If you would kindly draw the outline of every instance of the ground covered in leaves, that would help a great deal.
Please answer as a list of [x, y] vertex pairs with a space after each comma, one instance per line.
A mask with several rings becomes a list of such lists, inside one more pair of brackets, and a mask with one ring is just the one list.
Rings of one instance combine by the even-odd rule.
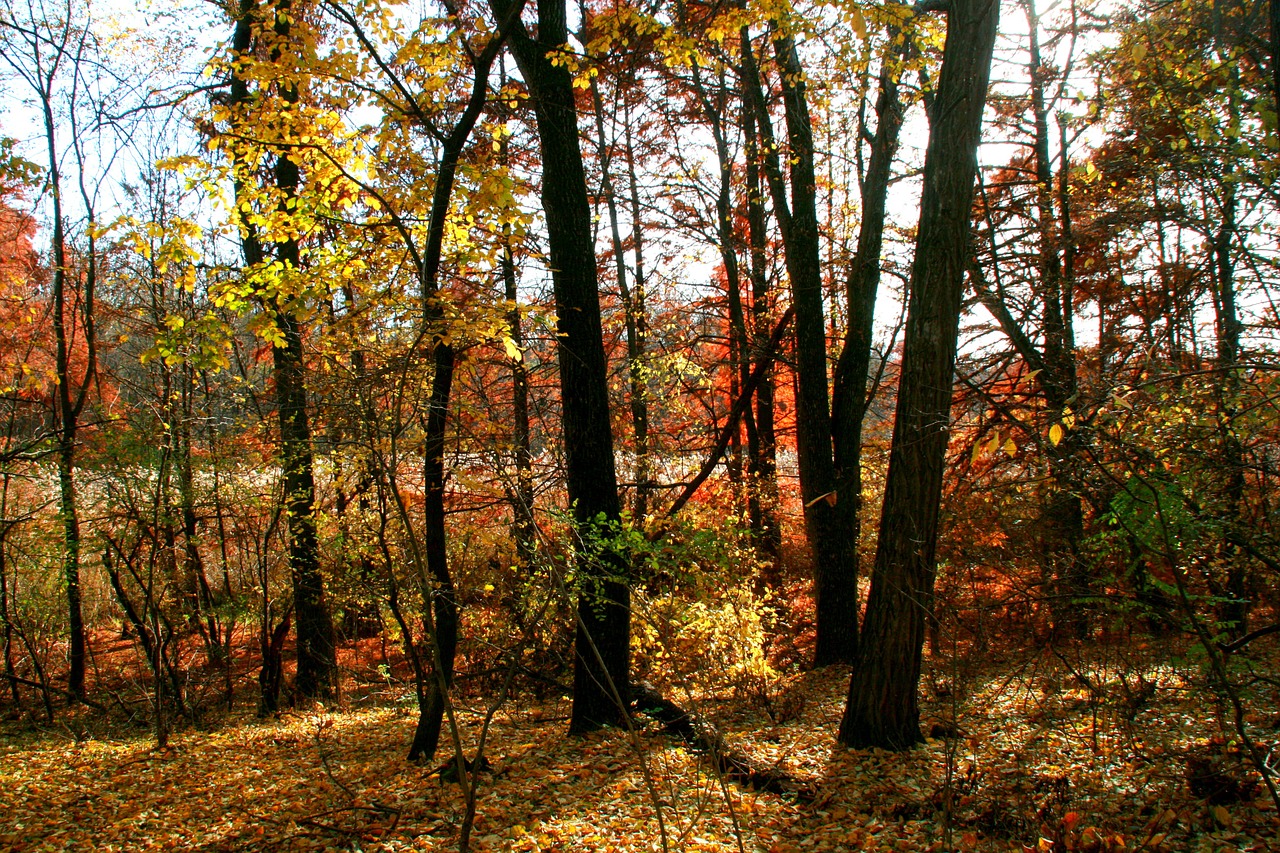
[[[807, 790], [799, 797], [749, 791], [716, 778], [706, 760], [654, 726], [567, 737], [568, 702], [516, 696], [494, 717], [487, 738], [488, 770], [481, 777], [472, 849], [517, 851], [806, 850], [1280, 850], [1280, 822], [1265, 788], [1232, 739], [1229, 713], [1206, 691], [1193, 666], [1136, 661], [1133, 647], [1066, 655], [1045, 653], [970, 669], [936, 666], [928, 677], [924, 708], [928, 742], [904, 754], [844, 750], [834, 744], [848, 673], [836, 667], [795, 676], [766, 698], [684, 697], [756, 761], [787, 771]], [[259, 719], [232, 714], [207, 731], [179, 730], [167, 749], [157, 750], [147, 734], [98, 729], [90, 716], [43, 728], [9, 721], [0, 731], [0, 851], [87, 850], [113, 851], [426, 850], [455, 849], [465, 804], [459, 788], [434, 766], [413, 766], [403, 760], [415, 717], [411, 701]], [[1274, 700], [1258, 694], [1249, 713], [1264, 752], [1280, 741]], [[458, 719], [471, 750], [481, 720], [484, 697], [459, 700]]]

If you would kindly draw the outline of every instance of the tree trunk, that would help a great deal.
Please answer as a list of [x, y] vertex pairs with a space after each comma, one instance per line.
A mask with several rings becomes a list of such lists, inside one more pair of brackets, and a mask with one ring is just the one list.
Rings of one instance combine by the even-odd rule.
[[814, 146], [803, 71], [793, 39], [774, 31], [773, 42], [779, 66], [786, 120], [790, 168], [791, 216], [785, 235], [786, 262], [795, 309], [795, 330], [798, 391], [796, 405], [797, 452], [806, 529], [813, 558], [817, 612], [815, 666], [853, 661], [858, 641], [857, 558], [851, 530], [840, 502], [856, 507], [856, 498], [837, 493], [828, 394], [826, 333], [814, 166]]
[[[542, 157], [542, 203], [546, 218], [557, 318], [557, 343], [568, 495], [578, 527], [579, 594], [571, 732], [578, 733], [625, 721], [629, 679], [630, 600], [626, 560], [606, 543], [620, 514], [610, 421], [607, 379], [589, 201], [579, 137], [572, 79], [567, 68], [550, 60], [567, 39], [565, 0], [539, 0], [538, 40], [534, 41], [522, 27], [516, 27], [509, 41], [532, 96]], [[501, 18], [510, 8], [507, 0], [489, 0]]]
[[1272, 79], [1273, 109], [1280, 111], [1280, 89], [1280, 0], [1269, 0], [1269, 48]]
[[[284, 480], [289, 562], [293, 586], [297, 641], [297, 667], [295, 689], [298, 699], [332, 699], [337, 688], [337, 672], [334, 630], [327, 605], [320, 567], [314, 508], [315, 492], [310, 426], [307, 414], [302, 340], [297, 320], [276, 308], [275, 321], [283, 336], [283, 344], [272, 347]], [[296, 246], [283, 248], [281, 255], [296, 263]]]
[[[54, 267], [52, 283], [56, 388], [54, 392], [54, 422], [59, 441], [58, 450], [59, 510], [63, 529], [63, 571], [68, 609], [69, 657], [68, 689], [78, 700], [86, 697], [86, 631], [83, 618], [80, 573], [80, 533], [74, 474], [80, 410], [84, 399], [84, 386], [75, 401], [71, 379], [69, 340], [75, 320], [68, 318], [68, 292], [74, 273], [69, 267], [62, 204], [62, 186], [53, 112], [52, 91], [41, 92], [54, 219], [52, 241]], [[86, 309], [93, 309], [91, 300]]]
[[[279, 345], [272, 347], [287, 519], [289, 561], [294, 593], [294, 612], [297, 624], [297, 670], [295, 686], [299, 699], [329, 699], [336, 690], [337, 669], [334, 630], [327, 606], [320, 569], [314, 510], [315, 492], [310, 427], [307, 415], [302, 334], [297, 319], [286, 312], [276, 297], [262, 302], [280, 334]], [[241, 0], [231, 49], [235, 57], [247, 56], [252, 48], [258, 7], [255, 0]], [[288, 156], [278, 155], [274, 170], [275, 185], [286, 199], [295, 198], [300, 182], [299, 168]], [[268, 254], [252, 224], [244, 224], [243, 247], [248, 268], [265, 263]], [[300, 269], [299, 245], [295, 238], [275, 245], [276, 259], [287, 269]], [[236, 73], [232, 77], [231, 98], [232, 106], [247, 106], [252, 99], [248, 81]], [[274, 15], [275, 35], [287, 41], [291, 30], [287, 14]], [[299, 96], [295, 87], [284, 85], [281, 94], [286, 104], [296, 104]], [[237, 181], [236, 194], [238, 205], [247, 197], [248, 188]]]
[[932, 611], [938, 519], [948, 434], [955, 357], [969, 239], [970, 215], [986, 91], [999, 12], [999, 0], [952, 0], [948, 8], [947, 36], [926, 155], [921, 214], [911, 278], [900, 387], [876, 560], [866, 618], [838, 740], [847, 746], [903, 749], [921, 740], [917, 692], [926, 622]]
[[[528, 374], [522, 358], [515, 358], [511, 360], [513, 425], [513, 459], [515, 470], [515, 482], [511, 492], [513, 512], [513, 531], [519, 557], [526, 568], [534, 562], [537, 548], [537, 534], [533, 511], [535, 495], [532, 468], [531, 435]], [[522, 349], [524, 341], [518, 302], [517, 283], [509, 228], [505, 233], [501, 266], [505, 297], [510, 305], [507, 315], [509, 334], [516, 347]]]
[[1218, 389], [1219, 424], [1224, 482], [1221, 499], [1225, 531], [1219, 549], [1226, 568], [1226, 599], [1220, 609], [1219, 618], [1226, 630], [1238, 638], [1248, 632], [1250, 584], [1247, 564], [1236, 541], [1239, 535], [1245, 488], [1245, 461], [1242, 441], [1233, 421], [1238, 414], [1239, 362], [1241, 327], [1236, 302], [1233, 250], [1236, 237], [1238, 203], [1235, 183], [1224, 183], [1220, 226], [1212, 242], [1215, 274], [1215, 316], [1217, 332], [1217, 364], [1222, 372]]
[[[1037, 280], [1043, 318], [1043, 354], [1038, 381], [1052, 422], [1070, 419], [1070, 404], [1075, 399], [1077, 386], [1076, 356], [1074, 344], [1072, 283], [1064, 273], [1061, 246], [1069, 236], [1060, 232], [1054, 210], [1052, 163], [1049, 147], [1049, 118], [1045, 87], [1046, 68], [1041, 60], [1038, 16], [1033, 0], [1023, 0], [1029, 29], [1029, 72], [1034, 130], [1034, 158], [1038, 241]], [[1083, 537], [1083, 504], [1077, 492], [1076, 460], [1080, 449], [1078, 434], [1068, 428], [1062, 441], [1048, 449], [1050, 476], [1047, 482], [1041, 517], [1041, 557], [1049, 589], [1051, 617], [1056, 635], [1080, 638], [1087, 634], [1088, 622], [1085, 601], [1089, 586], [1080, 555], [1080, 542]]]
[[615, 191], [611, 171], [612, 158], [605, 132], [604, 108], [598, 85], [593, 77], [591, 91], [597, 135], [603, 193], [608, 212], [617, 281], [625, 318], [630, 411], [635, 445], [634, 479], [635, 483], [634, 518], [641, 523], [648, 512], [651, 487], [650, 479], [649, 416], [644, 360], [647, 319], [645, 312], [643, 269], [643, 244], [629, 112], [624, 116], [626, 164], [631, 187], [632, 203], [632, 240], [636, 261], [634, 282], [629, 284]]
[[10, 609], [7, 551], [7, 538], [14, 525], [4, 519], [4, 510], [7, 506], [7, 497], [9, 481], [9, 474], [0, 474], [3, 479], [2, 491], [4, 496], [0, 498], [0, 621], [3, 633], [2, 639], [5, 676], [9, 683], [15, 709], [21, 709], [22, 705], [18, 679], [13, 654], [13, 644], [14, 634]]
[[[832, 402], [833, 449], [839, 523], [848, 530], [856, 569], [863, 516], [861, 464], [862, 432], [868, 401], [866, 384], [870, 367], [875, 305], [877, 300], [888, 187], [904, 113], [898, 94], [899, 62], [904, 58], [909, 42], [904, 39], [893, 50], [886, 50], [880, 74], [876, 108], [877, 124], [865, 177], [862, 182], [862, 216], [855, 255], [847, 273], [848, 328], [833, 379]], [[889, 37], [899, 38], [896, 28]]]
[[[325, 595], [316, 536], [314, 467], [304, 379], [305, 367], [301, 330], [297, 318], [286, 313], [278, 303], [271, 308], [284, 345], [273, 347], [273, 353], [286, 494], [288, 507], [289, 555], [294, 588], [297, 649], [296, 695], [302, 699], [332, 699], [338, 688], [335, 634]], [[276, 185], [287, 201], [297, 197], [301, 179], [298, 165], [289, 157], [279, 154], [275, 166]], [[293, 238], [276, 245], [277, 258], [288, 269], [301, 270], [298, 240]], [[275, 17], [275, 35], [286, 41], [291, 37], [287, 0], [282, 0]], [[299, 101], [295, 85], [284, 85], [281, 98], [291, 107]]]
[[446, 693], [452, 684], [459, 632], [459, 616], [455, 589], [448, 566], [445, 502], [445, 432], [455, 364], [454, 351], [450, 345], [437, 341], [433, 355], [434, 371], [425, 432], [425, 484], [424, 509], [426, 562], [431, 578], [431, 588], [424, 591], [432, 610], [429, 632], [434, 644], [432, 660], [435, 673], [427, 686], [425, 703], [420, 706], [419, 721], [409, 753], [410, 760], [433, 760], [437, 748], [445, 711]]
[[[752, 498], [750, 505], [752, 530], [761, 549], [772, 561], [771, 571], [775, 571], [781, 548], [781, 532], [777, 517], [778, 502], [773, 372], [771, 367], [756, 391], [755, 426], [756, 444], [749, 447], [749, 470], [753, 481]], [[753, 110], [746, 107], [748, 96], [744, 93], [742, 115], [744, 146], [750, 278], [752, 291], [752, 356], [758, 358], [769, 335], [771, 323], [771, 295], [767, 272], [767, 224], [759, 162], [759, 142]], [[749, 50], [749, 41], [744, 34], [744, 50]], [[745, 71], [742, 75], [745, 87]]]

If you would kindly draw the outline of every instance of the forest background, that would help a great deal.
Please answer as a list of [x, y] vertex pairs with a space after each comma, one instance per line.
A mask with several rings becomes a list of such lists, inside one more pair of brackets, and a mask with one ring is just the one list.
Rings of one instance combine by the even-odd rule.
[[786, 849], [801, 842], [837, 849], [1265, 849], [1277, 830], [1277, 453], [1276, 264], [1280, 2], [922, 0], [918, 3], [312, 2], [253, 0], [144, 8], [7, 0], [0, 12], [0, 424], [0, 628], [3, 632], [7, 843], [11, 849], [171, 846], [204, 849], [516, 848]]

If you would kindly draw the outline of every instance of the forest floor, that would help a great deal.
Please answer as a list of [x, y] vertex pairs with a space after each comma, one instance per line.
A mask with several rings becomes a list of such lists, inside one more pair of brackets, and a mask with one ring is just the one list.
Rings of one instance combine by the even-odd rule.
[[[1061, 653], [1038, 652], [967, 667], [934, 660], [922, 698], [925, 730], [938, 736], [905, 753], [845, 750], [833, 743], [847, 686], [848, 670], [836, 667], [800, 674], [775, 687], [770, 708], [742, 697], [681, 697], [722, 728], [733, 747], [794, 777], [808, 793], [800, 797], [750, 791], [716, 778], [708, 761], [653, 725], [568, 737], [568, 701], [516, 694], [493, 716], [485, 749], [491, 768], [480, 775], [472, 850], [692, 851], [959, 850], [1223, 851], [1280, 849], [1280, 818], [1231, 734], [1230, 715], [1209, 694], [1195, 664], [1139, 643], [1114, 643]], [[417, 710], [402, 685], [386, 684], [362, 697], [350, 694], [346, 708], [259, 720], [248, 710], [232, 713], [207, 730], [179, 729], [161, 750], [146, 730], [125, 731], [62, 710], [56, 726], [9, 720], [0, 725], [0, 851], [262, 851], [289, 850], [391, 851], [455, 849], [465, 804], [458, 785], [438, 773], [451, 746], [428, 768], [404, 761]], [[1265, 753], [1280, 740], [1280, 713], [1273, 694], [1252, 695], [1250, 728], [1276, 737], [1259, 745]], [[470, 755], [488, 696], [460, 697], [458, 719]]]

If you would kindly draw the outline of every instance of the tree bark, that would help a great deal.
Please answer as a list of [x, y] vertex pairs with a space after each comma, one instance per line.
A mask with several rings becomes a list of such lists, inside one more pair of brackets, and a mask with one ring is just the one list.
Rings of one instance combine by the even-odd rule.
[[857, 498], [837, 492], [828, 393], [828, 368], [812, 130], [803, 71], [793, 38], [774, 29], [773, 36], [786, 116], [791, 204], [789, 228], [785, 232], [785, 255], [795, 311], [795, 330], [798, 392], [796, 403], [797, 453], [807, 535], [813, 557], [817, 616], [814, 666], [853, 662], [858, 640], [857, 553], [841, 501], [856, 506]]
[[593, 77], [590, 85], [598, 143], [601, 174], [601, 185], [608, 213], [616, 276], [625, 319], [630, 410], [635, 448], [634, 478], [635, 482], [634, 518], [642, 523], [648, 511], [651, 488], [648, 396], [644, 362], [646, 346], [647, 318], [645, 310], [644, 288], [643, 245], [629, 113], [624, 115], [626, 163], [631, 190], [632, 214], [632, 239], [636, 262], [634, 282], [629, 283], [615, 190], [612, 178], [610, 144], [605, 133], [604, 108], [598, 85]]
[[[781, 548], [781, 532], [777, 516], [778, 501], [773, 370], [771, 366], [757, 388], [755, 399], [755, 424], [756, 444], [749, 447], [749, 472], [752, 476], [752, 500], [749, 504], [752, 529], [761, 549], [774, 563], [770, 570], [775, 572]], [[767, 229], [763, 187], [760, 172], [758, 135], [753, 110], [747, 107], [749, 96], [744, 91], [742, 117], [744, 145], [750, 279], [752, 294], [752, 355], [759, 358], [769, 335], [770, 326], [771, 294], [767, 271]], [[744, 87], [747, 78], [745, 72], [741, 72]]]
[[[305, 385], [305, 364], [300, 322], [277, 301], [270, 307], [284, 344], [272, 347], [286, 494], [290, 566], [293, 581], [297, 644], [296, 696], [301, 699], [332, 699], [338, 690], [335, 634], [326, 599], [320, 567], [315, 514], [314, 464]], [[278, 154], [275, 165], [276, 186], [286, 200], [296, 198], [301, 181], [299, 167], [288, 155]], [[276, 257], [286, 269], [301, 270], [300, 247], [295, 237], [276, 244]], [[273, 23], [276, 36], [287, 42], [290, 38], [289, 0], [281, 0]], [[296, 86], [281, 86], [282, 100], [291, 108], [300, 100]]]
[[[537, 550], [536, 530], [533, 508], [535, 498], [532, 468], [531, 433], [528, 374], [522, 359], [516, 358], [511, 360], [513, 425], [513, 458], [516, 479], [510, 494], [513, 510], [513, 531], [519, 557], [526, 568], [533, 563]], [[510, 337], [516, 347], [523, 349], [524, 338], [518, 302], [518, 290], [509, 229], [505, 233], [501, 267], [505, 296], [509, 305], [507, 316]]]
[[[566, 0], [538, 0], [538, 40], [517, 25], [509, 42], [532, 96], [542, 159], [542, 204], [546, 218], [557, 318], [557, 343], [568, 496], [578, 528], [578, 621], [576, 634], [574, 685], [570, 732], [580, 733], [625, 721], [629, 679], [630, 595], [626, 560], [606, 543], [621, 514], [614, 461], [597, 276], [585, 172], [580, 145], [572, 80], [568, 69], [550, 61], [567, 39]], [[510, 10], [508, 0], [489, 0], [500, 17]]]
[[[848, 327], [833, 379], [832, 400], [833, 457], [836, 483], [838, 523], [848, 531], [855, 563], [854, 592], [856, 596], [857, 563], [863, 516], [861, 458], [863, 425], [868, 404], [866, 383], [870, 367], [875, 305], [877, 300], [888, 187], [904, 114], [898, 93], [899, 61], [905, 56], [908, 42], [904, 38], [894, 48], [886, 50], [880, 73], [876, 108], [877, 122], [866, 173], [862, 183], [862, 216], [855, 255], [847, 273]], [[896, 30], [889, 33], [892, 39], [900, 38]]]
[[52, 248], [54, 265], [52, 287], [55, 348], [54, 430], [58, 438], [59, 513], [63, 529], [63, 571], [68, 611], [69, 653], [68, 690], [77, 699], [83, 701], [86, 696], [86, 629], [83, 616], [80, 570], [80, 528], [74, 476], [80, 419], [92, 370], [93, 341], [91, 320], [93, 309], [92, 279], [95, 249], [91, 232], [88, 259], [90, 265], [82, 309], [88, 322], [85, 329], [91, 360], [82, 382], [72, 382], [70, 340], [75, 326], [74, 309], [68, 307], [68, 290], [75, 286], [76, 273], [69, 266], [63, 208], [61, 168], [57, 142], [52, 87], [56, 67], [39, 81], [45, 87], [38, 92], [42, 108], [53, 212]]
[[903, 360], [890, 461], [872, 587], [839, 740], [847, 746], [903, 749], [921, 740], [917, 692], [926, 622], [932, 611], [938, 519], [948, 434], [955, 357], [969, 239], [970, 216], [983, 112], [999, 12], [999, 0], [952, 0], [947, 13], [948, 29], [926, 156], [921, 214], [911, 277]]
[[[1042, 62], [1039, 39], [1039, 19], [1033, 0], [1024, 0], [1029, 36], [1031, 93], [1038, 243], [1037, 280], [1043, 319], [1042, 369], [1037, 377], [1052, 421], [1057, 422], [1070, 415], [1070, 407], [1077, 394], [1076, 352], [1074, 344], [1072, 283], [1064, 273], [1061, 246], [1069, 236], [1060, 232], [1055, 212], [1045, 79], [1049, 71]], [[1050, 612], [1056, 635], [1080, 638], [1087, 634], [1088, 622], [1085, 604], [1089, 583], [1079, 552], [1083, 531], [1083, 503], [1077, 491], [1076, 460], [1080, 451], [1078, 433], [1068, 428], [1062, 441], [1048, 449], [1050, 473], [1041, 514], [1041, 556], [1050, 597]]]
[[[273, 350], [273, 364], [279, 424], [289, 560], [294, 596], [293, 610], [297, 625], [297, 667], [295, 690], [300, 699], [329, 699], [336, 690], [337, 669], [334, 631], [327, 605], [320, 568], [314, 511], [315, 493], [311, 437], [304, 380], [305, 370], [302, 335], [297, 318], [288, 313], [277, 297], [262, 301], [281, 338]], [[255, 40], [258, 11], [257, 0], [241, 0], [231, 49], [235, 60], [249, 55]], [[286, 199], [295, 197], [301, 180], [298, 166], [287, 155], [278, 154], [273, 170], [276, 187]], [[252, 223], [242, 223], [244, 255], [249, 269], [265, 263], [269, 252]], [[300, 269], [299, 241], [290, 239], [272, 246], [276, 259], [287, 269]], [[247, 107], [252, 98], [248, 82], [237, 67], [231, 78], [231, 105]], [[276, 14], [273, 24], [276, 36], [287, 42], [291, 32], [288, 15]], [[285, 85], [280, 93], [286, 104], [297, 104], [297, 88]], [[249, 190], [240, 179], [235, 187], [237, 204], [244, 203]]]

